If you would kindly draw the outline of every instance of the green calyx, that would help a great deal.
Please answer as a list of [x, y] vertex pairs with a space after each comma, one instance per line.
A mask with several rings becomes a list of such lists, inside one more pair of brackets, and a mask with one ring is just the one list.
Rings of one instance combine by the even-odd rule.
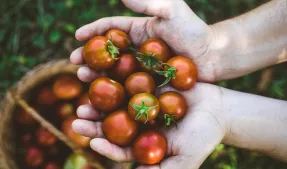
[[137, 57], [138, 61], [143, 62], [145, 67], [147, 67], [152, 70], [153, 70], [154, 66], [158, 66], [158, 68], [161, 64], [160, 61], [159, 61], [156, 59], [154, 54], [152, 53], [146, 54], [139, 52], [136, 53], [141, 56], [143, 57]]
[[147, 123], [148, 119], [148, 112], [156, 107], [156, 106], [147, 107], [144, 102], [143, 100], [141, 105], [130, 104], [132, 105], [130, 106], [134, 107], [132, 108], [138, 112], [138, 113], [135, 118], [135, 120], [137, 120], [143, 116], [145, 116], [146, 120], [145, 123]]
[[112, 41], [109, 40], [107, 41], [108, 45], [108, 50], [112, 57], [112, 59], [117, 60], [118, 60], [118, 58], [114, 56], [117, 54], [118, 56], [119, 52], [119, 49], [115, 46], [114, 45], [112, 42]]
[[163, 65], [167, 66], [169, 68], [165, 71], [161, 71], [155, 70], [156, 74], [157, 72], [158, 74], [166, 77], [166, 80], [160, 85], [157, 87], [161, 87], [167, 84], [171, 79], [175, 79], [176, 77], [176, 68], [172, 67], [169, 65], [165, 63]]
[[174, 117], [168, 114], [164, 114], [165, 124], [166, 127], [169, 127], [173, 121], [176, 125], [177, 127], [177, 121], [173, 118]]

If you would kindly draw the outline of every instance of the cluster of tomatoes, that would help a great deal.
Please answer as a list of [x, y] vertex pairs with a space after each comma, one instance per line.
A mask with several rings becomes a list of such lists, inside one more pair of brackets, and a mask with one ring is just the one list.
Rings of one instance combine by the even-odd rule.
[[[57, 128], [73, 142], [79, 147], [86, 149], [93, 160], [98, 161], [103, 158], [88, 148], [91, 138], [80, 135], [72, 130], [72, 123], [77, 117], [75, 111], [80, 105], [89, 104], [89, 100], [87, 88], [75, 75], [67, 74], [62, 74], [39, 85], [31, 92], [31, 96], [28, 102], [39, 114], [41, 116]], [[54, 135], [50, 131], [43, 127], [29, 114], [23, 109], [19, 107], [16, 109], [17, 135], [17, 149], [22, 151], [17, 152], [17, 157], [19, 160], [19, 166], [29, 169], [36, 169], [40, 168], [47, 169], [56, 169], [65, 168], [66, 165], [72, 166], [76, 169], [83, 169], [89, 166], [88, 161], [84, 159], [85, 163], [78, 164], [79, 158], [83, 161], [84, 157], [80, 154], [72, 154], [71, 150]]]
[[171, 126], [172, 122], [176, 122], [184, 116], [187, 110], [187, 103], [184, 97], [177, 92], [166, 92], [155, 96], [156, 88], [161, 87], [169, 83], [174, 88], [181, 91], [191, 89], [197, 80], [197, 69], [192, 60], [182, 56], [177, 56], [171, 57], [171, 52], [168, 46], [162, 40], [154, 38], [150, 38], [140, 46], [139, 51], [132, 46], [130, 37], [123, 31], [113, 29], [107, 32], [105, 36], [98, 36], [91, 39], [85, 44], [83, 51], [83, 57], [87, 65], [92, 69], [96, 71], [106, 71], [109, 77], [100, 77], [91, 83], [89, 90], [89, 96], [91, 104], [99, 111], [106, 113], [106, 117], [103, 122], [102, 127], [106, 139], [115, 144], [121, 146], [133, 146], [133, 154], [137, 161], [143, 164], [155, 164], [160, 162], [165, 156], [167, 147], [167, 141], [165, 137], [156, 130], [163, 124], [167, 126]]

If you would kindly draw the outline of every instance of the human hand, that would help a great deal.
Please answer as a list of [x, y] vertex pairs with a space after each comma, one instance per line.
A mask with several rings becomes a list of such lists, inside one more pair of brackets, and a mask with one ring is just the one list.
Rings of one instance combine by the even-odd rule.
[[[169, 158], [164, 159], [160, 164], [149, 166], [141, 166], [137, 169], [172, 169], [176, 168], [187, 169], [198, 169], [203, 162], [223, 139], [227, 130], [226, 127], [224, 111], [221, 110], [221, 92], [219, 87], [208, 84], [197, 83], [193, 89], [182, 93], [186, 99], [189, 107], [185, 117], [178, 123], [177, 127], [172, 127], [167, 130], [163, 128], [159, 131], [166, 136], [168, 142], [167, 157]], [[111, 143], [105, 139], [101, 126], [103, 122], [97, 121], [103, 117], [103, 113], [97, 112], [91, 105], [83, 105], [78, 108], [77, 114], [80, 119], [73, 122], [73, 129], [82, 135], [94, 138], [90, 143], [92, 149], [112, 160], [119, 162], [132, 162], [134, 158], [131, 147], [120, 147]], [[157, 95], [166, 91], [175, 90], [170, 87], [164, 87], [157, 91]]]
[[[198, 68], [200, 81], [205, 81], [212, 82], [217, 80], [217, 71], [218, 73], [221, 65], [216, 63], [221, 52], [216, 51], [212, 51], [215, 38], [214, 37], [214, 30], [212, 26], [209, 26], [196, 16], [193, 12], [183, 0], [147, 0], [143, 1], [137, 0], [122, 0], [125, 5], [133, 11], [153, 16], [154, 17], [111, 17], [100, 19], [94, 22], [84, 26], [77, 30], [76, 34], [76, 38], [81, 41], [87, 40], [95, 36], [102, 35], [107, 31], [114, 28], [119, 29], [126, 32], [130, 35], [132, 43], [138, 48], [147, 38], [156, 37], [162, 39], [169, 45], [176, 55], [182, 55], [190, 58], [194, 61]], [[79, 78], [84, 81], [90, 81], [91, 77], [96, 76], [94, 71], [86, 67], [81, 67], [78, 72]], [[75, 64], [82, 64], [83, 61], [82, 56], [83, 47], [80, 47], [71, 54], [71, 62]]]

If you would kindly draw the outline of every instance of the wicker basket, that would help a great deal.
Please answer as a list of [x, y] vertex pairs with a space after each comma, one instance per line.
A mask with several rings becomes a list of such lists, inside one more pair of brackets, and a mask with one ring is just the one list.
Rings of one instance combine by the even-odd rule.
[[[16, 151], [14, 137], [15, 139], [14, 122], [14, 111], [17, 105], [19, 105], [22, 107], [36, 119], [41, 125], [49, 130], [74, 151], [79, 152], [85, 154], [85, 152], [71, 141], [56, 128], [44, 119], [33, 109], [27, 104], [25, 100], [29, 97], [30, 91], [32, 90], [39, 84], [50, 79], [55, 76], [59, 74], [68, 73], [76, 74], [78, 67], [72, 64], [67, 60], [56, 60], [38, 66], [34, 69], [29, 72], [13, 87], [8, 91], [2, 102], [0, 106], [0, 169], [18, 169], [15, 158]], [[109, 165], [106, 169], [130, 169], [132, 165], [129, 163], [122, 164], [109, 161]], [[100, 169], [105, 169], [101, 163], [95, 162], [91, 162], [94, 167]]]

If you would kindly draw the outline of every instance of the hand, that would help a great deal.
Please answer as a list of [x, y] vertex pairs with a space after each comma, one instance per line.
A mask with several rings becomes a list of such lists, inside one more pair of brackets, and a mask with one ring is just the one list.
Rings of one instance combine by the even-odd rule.
[[[185, 169], [198, 169], [205, 159], [211, 154], [218, 144], [220, 144], [226, 135], [227, 127], [225, 120], [225, 116], [221, 108], [221, 88], [208, 84], [197, 83], [193, 89], [186, 92], [182, 93], [189, 104], [189, 109], [185, 117], [179, 122], [177, 127], [173, 127], [167, 130], [163, 128], [160, 131], [166, 136], [168, 143], [167, 155], [168, 157], [158, 165], [148, 166], [141, 166], [137, 169], [172, 169], [176, 168]], [[73, 122], [73, 129], [82, 135], [94, 138], [91, 142], [90, 145], [92, 149], [112, 160], [119, 162], [131, 162], [135, 159], [132, 154], [131, 147], [127, 147], [123, 148], [116, 145], [112, 144], [104, 138], [104, 135], [101, 126], [102, 122], [96, 121], [104, 117], [102, 113], [96, 111], [91, 105], [83, 105], [78, 108], [77, 114], [80, 119]], [[165, 87], [156, 92], [159, 94], [166, 91], [175, 90], [169, 87]]]
[[[107, 31], [114, 28], [122, 30], [126, 32], [130, 35], [133, 44], [135, 44], [138, 48], [146, 39], [153, 37], [159, 38], [165, 41], [177, 55], [181, 55], [192, 58], [198, 68], [200, 81], [213, 82], [217, 80], [217, 72], [219, 72], [220, 64], [216, 63], [220, 54], [217, 50], [212, 50], [214, 49], [213, 45], [216, 44], [215, 39], [215, 33], [213, 27], [206, 24], [200, 19], [193, 12], [183, 0], [147, 0], [143, 1], [139, 0], [122, 0], [125, 5], [133, 11], [153, 16], [154, 17], [111, 17], [100, 19], [94, 22], [84, 26], [77, 30], [76, 34], [76, 38], [81, 41], [87, 40], [95, 36], [102, 35]], [[90, 77], [94, 76], [96, 72], [86, 67], [79, 69], [78, 75], [81, 80], [86, 81], [90, 81]], [[71, 62], [75, 64], [82, 64], [82, 47], [80, 47], [71, 54]]]

